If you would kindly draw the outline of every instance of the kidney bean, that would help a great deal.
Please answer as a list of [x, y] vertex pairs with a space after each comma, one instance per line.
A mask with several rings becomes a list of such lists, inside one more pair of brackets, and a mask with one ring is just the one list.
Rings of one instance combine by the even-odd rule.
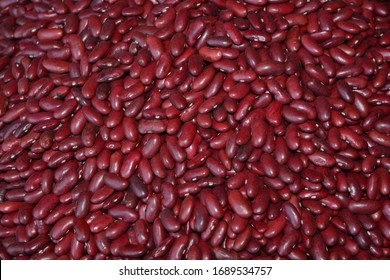
[[139, 257], [143, 256], [146, 252], [146, 248], [145, 247], [141, 245], [130, 244], [124, 246], [119, 249], [119, 255], [125, 257]]
[[43, 60], [42, 64], [45, 69], [51, 72], [60, 74], [69, 72], [69, 69], [70, 63], [65, 61], [50, 59], [46, 59], [44, 60]]
[[299, 235], [297, 231], [294, 231], [290, 233], [283, 236], [280, 241], [280, 245], [278, 249], [278, 254], [283, 257], [289, 255], [295, 246], [299, 239]]
[[[148, 199], [145, 216], [147, 222], [151, 223], [152, 222], [157, 218], [161, 210], [161, 201], [160, 196], [154, 195]], [[180, 220], [180, 216], [179, 214], [179, 218]]]
[[323, 51], [320, 45], [317, 44], [310, 35], [303, 35], [301, 39], [301, 42], [304, 48], [313, 55], [316, 56], [321, 56], [323, 53]]
[[178, 143], [180, 147], [185, 148], [189, 147], [192, 143], [196, 135], [196, 125], [192, 122], [187, 122], [189, 123], [185, 123], [182, 128], [182, 131], [178, 140]]
[[301, 219], [298, 211], [291, 203], [287, 202], [282, 205], [282, 211], [289, 221], [293, 227], [294, 229], [298, 229], [301, 225]]
[[372, 214], [378, 211], [381, 207], [381, 203], [377, 201], [367, 200], [363, 201], [353, 201], [351, 200], [348, 206], [348, 208], [351, 212], [361, 214]]
[[166, 230], [170, 232], [176, 232], [180, 230], [180, 223], [176, 218], [172, 210], [168, 208], [165, 209], [160, 212], [160, 218], [163, 225]]
[[73, 188], [77, 183], [78, 179], [78, 174], [74, 171], [76, 170], [69, 170], [69, 171], [65, 173], [61, 181], [60, 181], [53, 185], [53, 193], [56, 195], [62, 195], [64, 194]]
[[268, 227], [266, 231], [264, 232], [264, 236], [268, 238], [272, 238], [276, 236], [282, 231], [284, 226], [285, 226], [285, 218], [283, 215], [279, 215], [276, 219], [273, 220], [268, 223]]
[[137, 197], [141, 198], [145, 198], [147, 195], [147, 190], [145, 185], [137, 175], [133, 175], [130, 179], [129, 181], [130, 185], [130, 188], [134, 193]]
[[[233, 235], [241, 233], [247, 228], [248, 223], [248, 219], [242, 218], [242, 217], [238, 215], [234, 215], [232, 220], [230, 222], [229, 227], [229, 231], [228, 233], [229, 235]], [[232, 233], [229, 232], [231, 231]]]
[[310, 253], [314, 260], [315, 259], [320, 259], [325, 260], [323, 259], [328, 259], [328, 252], [327, 252], [325, 244], [321, 236], [322, 235], [316, 234], [313, 238], [313, 244], [311, 250], [310, 248]]
[[54, 207], [58, 204], [59, 200], [59, 199], [56, 195], [52, 194], [47, 194], [49, 195], [44, 196], [34, 208], [33, 211], [33, 217], [37, 219], [44, 219]]
[[174, 241], [169, 251], [168, 255], [168, 259], [180, 260], [184, 256], [186, 248], [187, 248], [189, 240], [187, 236], [183, 235], [184, 236], [181, 236]]
[[307, 120], [307, 118], [305, 114], [296, 109], [289, 106], [283, 106], [282, 110], [281, 112], [284, 119], [292, 123], [300, 124], [306, 122]]
[[203, 205], [205, 205], [210, 215], [218, 219], [222, 218], [223, 214], [223, 210], [217, 197], [211, 191], [211, 190], [206, 189], [201, 191], [200, 196], [200, 200]]
[[161, 196], [162, 194], [161, 201], [163, 206], [168, 208], [172, 208], [176, 203], [177, 198], [177, 194], [176, 191], [172, 185], [168, 183], [163, 183], [161, 187]]
[[238, 190], [230, 190], [228, 194], [229, 205], [233, 208], [234, 212], [241, 216], [241, 217], [246, 218], [250, 217], [252, 213], [252, 208], [248, 201], [247, 202]]
[[[108, 212], [111, 215], [107, 217], [121, 218], [124, 221], [130, 223], [131, 223], [137, 220], [138, 218], [138, 214], [135, 210], [131, 209], [128, 208], [124, 205], [119, 204], [109, 209]], [[107, 221], [106, 226], [107, 226], [112, 223], [111, 219], [107, 219]], [[100, 226], [99, 224], [99, 228], [100, 230]]]
[[340, 213], [340, 218], [345, 222], [348, 232], [352, 235], [356, 235], [361, 230], [361, 226], [355, 215], [354, 215], [350, 212], [347, 210], [343, 209]]
[[316, 226], [313, 215], [308, 211], [305, 209], [303, 209], [301, 213], [302, 221], [302, 229], [305, 235], [310, 237], [314, 235], [316, 231]]
[[75, 219], [73, 228], [74, 226], [75, 237], [78, 241], [84, 243], [88, 242], [88, 241], [90, 237], [90, 232], [88, 224], [86, 223], [84, 219]]
[[270, 75], [275, 76], [280, 75], [285, 71], [285, 67], [284, 63], [279, 62], [275, 61], [264, 61], [266, 62], [261, 62], [257, 63], [254, 69], [257, 74], [262, 76], [266, 76]]
[[74, 221], [74, 217], [70, 216], [67, 216], [58, 221], [52, 228], [49, 234], [54, 240], [57, 240], [61, 238], [73, 225]]

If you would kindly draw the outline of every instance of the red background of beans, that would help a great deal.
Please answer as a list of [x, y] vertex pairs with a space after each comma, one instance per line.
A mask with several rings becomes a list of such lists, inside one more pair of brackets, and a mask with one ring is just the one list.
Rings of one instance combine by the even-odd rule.
[[3, 0], [0, 4], [0, 259], [390, 259], [390, 83], [389, 74], [390, 52], [390, 9], [388, 1], [264, 0], [166, 0], [62, 0], [25, 1]]

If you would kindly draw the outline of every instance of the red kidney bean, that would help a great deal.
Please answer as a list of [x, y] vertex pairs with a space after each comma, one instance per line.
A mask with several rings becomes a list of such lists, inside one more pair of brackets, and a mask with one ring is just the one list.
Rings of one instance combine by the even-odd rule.
[[381, 207], [381, 203], [377, 201], [368, 200], [362, 201], [350, 201], [348, 208], [351, 212], [359, 214], [372, 214], [378, 211]]
[[200, 260], [202, 256], [202, 253], [199, 248], [195, 245], [192, 246], [188, 248], [186, 259], [191, 260]]
[[70, 216], [67, 216], [58, 221], [52, 228], [50, 232], [50, 236], [55, 240], [57, 240], [61, 238], [73, 225], [74, 221], [74, 217]]
[[105, 235], [108, 239], [113, 240], [118, 238], [129, 229], [129, 225], [128, 223], [121, 220], [119, 220], [108, 226], [108, 227], [105, 231]]
[[289, 255], [295, 246], [299, 239], [299, 235], [297, 231], [294, 231], [290, 233], [283, 236], [280, 241], [280, 245], [278, 249], [278, 254], [283, 257]]
[[58, 203], [59, 202], [59, 198], [55, 195], [53, 194], [49, 194], [45, 196], [44, 196], [34, 208], [33, 211], [33, 217], [37, 219], [44, 219], [50, 212]]
[[163, 240], [159, 246], [151, 252], [152, 257], [156, 258], [160, 258], [166, 255], [170, 249], [175, 240], [174, 238], [170, 236]]
[[310, 35], [303, 35], [301, 39], [302, 44], [305, 49], [313, 55], [316, 56], [321, 56], [323, 53], [323, 51], [320, 45], [317, 44]]
[[43, 67], [47, 70], [54, 73], [60, 73], [58, 74], [70, 72], [69, 71], [69, 69], [70, 63], [65, 61], [50, 59], [44, 59], [42, 63]]
[[146, 252], [146, 248], [144, 246], [140, 245], [130, 244], [131, 245], [126, 245], [122, 247], [119, 248], [119, 255], [123, 257], [128, 257], [132, 258], [139, 257], [143, 256]]
[[247, 226], [243, 232], [238, 235], [236, 240], [235, 241], [232, 249], [238, 252], [243, 250], [248, 244], [250, 240], [252, 233], [252, 228], [248, 226]]
[[168, 208], [165, 209], [160, 212], [160, 217], [162, 224], [167, 231], [172, 232], [176, 232], [180, 230], [180, 223], [176, 218], [172, 210]]
[[232, 208], [234, 212], [241, 216], [241, 217], [246, 218], [250, 217], [252, 214], [252, 208], [249, 202], [244, 199], [244, 198], [238, 190], [230, 190], [228, 194], [229, 204]]
[[327, 252], [325, 244], [321, 236], [322, 235], [316, 234], [313, 238], [313, 243], [311, 250], [310, 248], [310, 253], [313, 258], [314, 259], [319, 260], [323, 260], [328, 259], [328, 252]]
[[159, 213], [161, 210], [161, 200], [159, 196], [155, 195], [153, 195], [148, 201], [146, 209], [145, 217], [147, 222], [151, 223], [152, 222], [157, 218]]
[[315, 234], [316, 230], [316, 226], [313, 215], [308, 211], [305, 209], [301, 211], [302, 223], [302, 229], [305, 235], [308, 236], [312, 236]]
[[201, 203], [205, 205], [208, 211], [211, 216], [217, 218], [217, 219], [222, 218], [223, 214], [223, 210], [222, 207], [219, 202], [217, 197], [211, 192], [211, 190], [206, 189], [201, 191], [200, 195], [200, 199]]
[[247, 227], [248, 223], [248, 219], [242, 218], [242, 217], [238, 215], [234, 215], [229, 225], [229, 230], [230, 230], [234, 233], [238, 234], [244, 231]]
[[125, 157], [120, 172], [121, 177], [127, 179], [133, 175], [135, 171], [136, 167], [139, 162], [141, 158], [141, 156], [140, 152], [136, 151], [132, 151]]
[[[134, 222], [137, 220], [139, 215], [138, 214], [135, 210], [131, 209], [128, 208], [124, 205], [119, 204], [109, 209], [108, 212], [111, 215], [107, 217], [121, 218], [124, 221], [130, 223]], [[106, 226], [107, 226], [112, 223], [111, 219], [107, 220], [111, 222], [107, 222]], [[99, 228], [100, 230], [100, 226], [99, 224]]]
[[276, 236], [282, 231], [284, 226], [285, 226], [285, 218], [283, 215], [279, 215], [277, 218], [269, 222], [268, 225], [267, 229], [264, 233], [264, 236], [268, 238], [272, 238]]
[[202, 204], [197, 200], [195, 200], [194, 204], [195, 204], [193, 212], [193, 217], [192, 217], [190, 222], [193, 223], [193, 230], [197, 232], [203, 232], [207, 227], [209, 218], [208, 216], [208, 212], [205, 206]]
[[185, 148], [189, 147], [192, 143], [196, 135], [196, 125], [192, 122], [188, 122], [183, 125], [181, 134], [180, 135], [178, 141], [179, 146], [183, 148]]
[[283, 106], [281, 113], [285, 120], [286, 120], [289, 122], [299, 124], [303, 123], [307, 121], [307, 118], [305, 114], [296, 109], [289, 106]]
[[214, 247], [213, 249], [216, 259], [221, 260], [235, 260], [239, 259], [238, 254], [238, 253], [232, 250], [223, 248], [221, 247]]
[[301, 225], [301, 219], [298, 211], [291, 203], [287, 202], [282, 205], [282, 211], [289, 221], [294, 229], [298, 229]]
[[168, 259], [176, 260], [180, 260], [185, 255], [185, 251], [188, 245], [188, 243], [189, 241], [187, 236], [183, 235], [178, 238], [173, 242], [172, 246], [169, 251], [168, 255]]
[[187, 196], [186, 196], [181, 205], [179, 213], [179, 221], [183, 224], [187, 222], [191, 217], [192, 216], [195, 204], [195, 201], [193, 196], [189, 195]]
[[90, 232], [88, 224], [86, 223], [84, 219], [75, 219], [73, 228], [74, 226], [75, 237], [78, 241], [83, 243], [88, 242], [88, 241], [90, 237]]
[[129, 181], [130, 185], [130, 188], [137, 197], [141, 198], [145, 198], [147, 195], [147, 191], [146, 187], [139, 177], [137, 175], [133, 175], [130, 179]]
[[266, 62], [261, 62], [257, 63], [254, 69], [257, 74], [262, 76], [266, 76], [270, 75], [274, 76], [281, 75], [285, 70], [285, 66], [283, 63], [275, 61], [264, 61]]
[[123, 178], [115, 174], [110, 173], [106, 173], [104, 177], [104, 183], [115, 190], [123, 190], [127, 188], [128, 184], [128, 182]]
[[161, 187], [161, 201], [163, 206], [167, 208], [171, 208], [176, 204], [177, 196], [176, 190], [174, 188], [171, 184], [167, 183], [163, 183]]
[[75, 210], [75, 216], [78, 218], [82, 218], [86, 216], [89, 212], [90, 202], [91, 194], [88, 192], [84, 192], [80, 194], [77, 200]]

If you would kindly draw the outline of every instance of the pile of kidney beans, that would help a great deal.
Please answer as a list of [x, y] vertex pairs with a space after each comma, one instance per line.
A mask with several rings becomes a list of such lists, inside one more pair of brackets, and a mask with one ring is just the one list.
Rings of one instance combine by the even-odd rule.
[[390, 259], [390, 21], [389, 2], [356, 0], [189, 0], [185, 1], [173, 0], [1, 0], [0, 9], [0, 259]]

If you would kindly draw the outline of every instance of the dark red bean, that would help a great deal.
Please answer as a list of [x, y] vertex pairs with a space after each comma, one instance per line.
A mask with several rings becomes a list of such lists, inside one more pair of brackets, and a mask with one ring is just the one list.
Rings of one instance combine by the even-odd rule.
[[119, 251], [119, 255], [123, 257], [129, 257], [133, 258], [135, 257], [139, 257], [143, 256], [146, 252], [146, 247], [145, 247], [141, 245], [136, 245], [130, 244], [132, 245], [126, 245], [120, 248]]
[[76, 203], [75, 214], [76, 217], [78, 218], [82, 218], [86, 216], [89, 213], [90, 203], [91, 194], [88, 192], [84, 192], [80, 194]]
[[278, 235], [283, 229], [285, 225], [286, 221], [284, 216], [283, 215], [279, 215], [276, 219], [273, 220], [268, 223], [267, 229], [264, 233], [264, 236], [268, 238], [272, 238]]
[[248, 201], [247, 202], [238, 190], [232, 190], [228, 192], [229, 205], [232, 207], [233, 211], [239, 215], [244, 218], [247, 218], [251, 216], [253, 212], [252, 213], [252, 208]]
[[232, 250], [223, 248], [221, 247], [214, 247], [213, 249], [216, 259], [221, 260], [235, 260], [239, 259], [238, 254], [238, 253]]
[[217, 219], [222, 218], [223, 214], [223, 210], [221, 205], [220, 204], [217, 197], [209, 190], [206, 189], [200, 192], [200, 200], [206, 207], [208, 211], [211, 216], [217, 218]]
[[47, 194], [49, 195], [44, 196], [34, 208], [33, 211], [33, 217], [40, 220], [46, 218], [46, 217], [58, 203], [59, 199], [56, 195], [52, 194]]
[[105, 231], [105, 235], [108, 239], [113, 240], [118, 238], [129, 229], [129, 223], [125, 222], [121, 220], [117, 220], [119, 221], [116, 221], [108, 227]]
[[359, 214], [372, 214], [378, 211], [381, 207], [381, 203], [378, 201], [369, 200], [361, 201], [353, 201], [351, 200], [348, 206], [348, 208], [351, 212]]
[[321, 46], [316, 43], [310, 35], [303, 35], [301, 39], [302, 44], [305, 49], [313, 55], [316, 56], [320, 56], [323, 54], [323, 50]]
[[284, 235], [280, 241], [280, 245], [278, 249], [278, 254], [283, 257], [289, 255], [293, 249], [296, 245], [299, 239], [299, 235], [297, 231], [294, 231], [290, 233], [285, 235]]
[[199, 202], [200, 201], [195, 200], [195, 204], [193, 212], [193, 227], [194, 231], [201, 233], [202, 232], [206, 229], [208, 225], [209, 215], [207, 210], [205, 206]]
[[67, 216], [58, 221], [52, 228], [50, 232], [50, 236], [55, 240], [57, 240], [61, 238], [73, 225], [74, 221], [74, 217], [70, 216]]
[[301, 225], [301, 219], [298, 211], [291, 203], [287, 202], [285, 203], [284, 203], [282, 207], [282, 211], [285, 215], [293, 227], [293, 228], [298, 229]]
[[267, 76], [271, 75], [272, 76], [276, 76], [281, 74], [285, 71], [285, 67], [283, 63], [274, 61], [264, 61], [266, 62], [261, 62], [257, 63], [254, 69], [257, 74], [263, 76]]
[[168, 259], [175, 260], [180, 260], [185, 254], [185, 249], [186, 249], [188, 245], [189, 239], [187, 236], [183, 235], [182, 235], [174, 241], [170, 250], [168, 254]]
[[187, 122], [189, 123], [185, 123], [182, 127], [182, 131], [180, 136], [178, 140], [178, 143], [180, 147], [185, 148], [189, 147], [192, 143], [196, 135], [196, 125], [192, 122]]
[[322, 235], [316, 234], [313, 238], [312, 248], [310, 249], [310, 253], [313, 258], [313, 259], [320, 260], [324, 260], [328, 259], [328, 252], [327, 252], [325, 244], [321, 236]]
[[138, 214], [135, 210], [127, 208], [125, 205], [121, 205], [119, 204], [109, 209], [108, 214], [109, 212], [110, 216], [107, 216], [111, 219], [107, 219], [106, 226], [107, 226], [112, 223], [111, 218], [112, 217], [116, 218], [120, 218], [124, 221], [130, 223], [135, 222], [138, 218]]
[[160, 212], [160, 218], [163, 225], [166, 230], [170, 232], [176, 232], [180, 230], [180, 223], [176, 218], [172, 210], [168, 208], [165, 209]]
[[293, 108], [290, 106], [283, 106], [282, 113], [283, 118], [289, 122], [299, 124], [303, 123], [307, 121], [307, 117], [304, 113], [297, 110], [298, 109]]

